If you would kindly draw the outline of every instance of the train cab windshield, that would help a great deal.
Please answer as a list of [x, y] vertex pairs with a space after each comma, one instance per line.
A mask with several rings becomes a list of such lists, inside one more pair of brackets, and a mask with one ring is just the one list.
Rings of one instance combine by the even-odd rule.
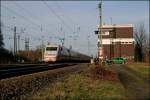
[[57, 47], [46, 47], [46, 51], [57, 51]]

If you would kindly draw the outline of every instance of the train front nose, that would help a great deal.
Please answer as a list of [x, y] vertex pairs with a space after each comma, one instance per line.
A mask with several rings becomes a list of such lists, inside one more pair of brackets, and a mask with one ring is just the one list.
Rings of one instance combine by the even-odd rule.
[[56, 56], [53, 56], [49, 58], [50, 63], [51, 62], [55, 62], [56, 60]]
[[47, 46], [45, 50], [44, 57], [45, 62], [56, 62], [57, 60], [57, 51], [58, 53], [57, 48], [59, 47], [55, 46]]
[[56, 55], [50, 55], [46, 56], [45, 54], [45, 59], [44, 57], [45, 62], [56, 62], [57, 58]]

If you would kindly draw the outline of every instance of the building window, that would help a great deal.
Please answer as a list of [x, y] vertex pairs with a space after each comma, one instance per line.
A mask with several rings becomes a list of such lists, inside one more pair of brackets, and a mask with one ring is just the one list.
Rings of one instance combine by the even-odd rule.
[[105, 31], [102, 35], [109, 35], [109, 31]]
[[132, 42], [129, 42], [129, 44], [132, 44]]

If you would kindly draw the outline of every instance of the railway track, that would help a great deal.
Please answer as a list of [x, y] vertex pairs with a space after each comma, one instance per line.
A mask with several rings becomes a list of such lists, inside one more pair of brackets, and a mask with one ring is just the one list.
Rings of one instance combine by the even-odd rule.
[[3, 79], [13, 77], [22, 75], [29, 74], [33, 73], [38, 72], [49, 70], [58, 69], [56, 68], [61, 68], [69, 66], [75, 65], [77, 64], [70, 64], [64, 63], [62, 64], [40, 64], [26, 65], [12, 65], [4, 67], [0, 67], [0, 79]]

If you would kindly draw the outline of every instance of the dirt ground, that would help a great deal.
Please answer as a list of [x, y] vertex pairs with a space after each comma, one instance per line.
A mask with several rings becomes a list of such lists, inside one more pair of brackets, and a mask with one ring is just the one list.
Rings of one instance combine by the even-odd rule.
[[149, 88], [150, 90], [149, 83], [150, 82], [144, 81], [144, 79], [138, 76], [132, 71], [128, 68], [127, 67], [126, 65], [115, 65], [113, 66], [112, 66], [117, 72], [119, 76], [119, 78], [124, 87], [125, 87], [128, 98], [132, 100], [150, 100], [149, 93], [150, 93]]

